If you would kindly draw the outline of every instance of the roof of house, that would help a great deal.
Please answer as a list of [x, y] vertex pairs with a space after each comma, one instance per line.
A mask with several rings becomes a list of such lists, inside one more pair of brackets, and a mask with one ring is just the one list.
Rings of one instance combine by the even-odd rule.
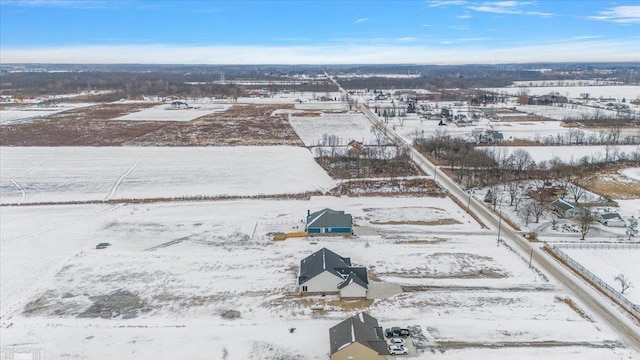
[[610, 220], [614, 219], [618, 220], [622, 220], [621, 216], [617, 213], [605, 213], [601, 215], [601, 218], [604, 220]]
[[345, 214], [344, 211], [337, 211], [327, 208], [325, 209], [312, 213], [307, 216], [307, 227], [351, 227], [353, 223], [352, 216], [349, 214]]
[[338, 276], [342, 277], [342, 274], [335, 269], [341, 269], [349, 268], [351, 264], [350, 258], [344, 258], [333, 252], [323, 247], [322, 249], [301, 260], [300, 268], [299, 285], [307, 281], [325, 271], [330, 271]]
[[551, 207], [552, 206], [564, 212], [571, 209], [575, 208], [575, 206], [561, 199], [558, 199], [551, 203]]
[[366, 268], [352, 268], [353, 270], [358, 269], [362, 269], [364, 274], [364, 279], [360, 277], [363, 275], [358, 275], [353, 271], [351, 271], [347, 277], [342, 283], [338, 284], [338, 289], [341, 289], [353, 283], [357, 284], [362, 287], [366, 289], [368, 288], [368, 281], [366, 275]]
[[[368, 288], [368, 281], [366, 267], [351, 267], [351, 262], [350, 258], [345, 258], [323, 247], [322, 249], [301, 260], [299, 280], [300, 285], [320, 274], [327, 271], [345, 280], [339, 284], [343, 284], [348, 281], [354, 281], [365, 288]], [[352, 275], [358, 278], [349, 280]]]
[[335, 353], [349, 345], [356, 342], [361, 344], [376, 352], [380, 355], [389, 355], [386, 343], [382, 334], [382, 330], [378, 325], [377, 320], [364, 312], [349, 318], [329, 329], [330, 337], [331, 354]]

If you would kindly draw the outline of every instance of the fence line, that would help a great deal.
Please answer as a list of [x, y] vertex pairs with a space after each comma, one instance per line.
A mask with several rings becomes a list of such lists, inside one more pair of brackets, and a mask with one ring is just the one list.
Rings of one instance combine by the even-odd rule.
[[571, 249], [625, 249], [636, 250], [640, 249], [640, 244], [636, 243], [632, 244], [612, 243], [569, 243], [567, 244], [558, 244], [553, 246], [562, 249], [560, 248]]
[[[636, 316], [640, 316], [640, 305], [634, 303], [629, 300], [622, 294], [605, 282], [561, 250], [559, 246], [552, 244], [551, 248], [554, 253], [563, 259], [574, 269], [597, 285], [602, 291], [613, 298], [623, 307]], [[569, 245], [583, 245], [581, 244], [566, 244]], [[635, 245], [633, 244], [618, 244], [621, 245]]]

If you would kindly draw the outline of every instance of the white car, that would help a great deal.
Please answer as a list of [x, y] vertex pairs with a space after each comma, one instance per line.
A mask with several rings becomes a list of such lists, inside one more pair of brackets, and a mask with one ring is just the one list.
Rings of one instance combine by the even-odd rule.
[[388, 348], [390, 354], [393, 355], [404, 355], [408, 354], [408, 350], [405, 346], [399, 345], [390, 345]]
[[405, 340], [402, 338], [392, 338], [388, 340], [388, 345], [403, 345], [405, 344]]

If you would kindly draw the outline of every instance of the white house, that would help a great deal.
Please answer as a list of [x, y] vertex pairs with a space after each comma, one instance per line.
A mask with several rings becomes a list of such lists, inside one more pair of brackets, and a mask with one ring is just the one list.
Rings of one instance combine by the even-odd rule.
[[599, 213], [597, 216], [597, 220], [606, 226], [611, 227], [626, 227], [626, 223], [618, 213]]
[[565, 201], [561, 199], [559, 199], [548, 205], [550, 209], [555, 212], [559, 215], [565, 218], [575, 218], [579, 216], [584, 210], [581, 208], [576, 207], [572, 204]]
[[325, 294], [340, 294], [341, 297], [351, 298], [352, 297], [366, 297], [368, 286], [367, 272], [365, 267], [352, 267], [350, 259], [342, 257], [326, 248], [322, 249], [301, 260], [298, 279], [299, 289], [301, 293]]

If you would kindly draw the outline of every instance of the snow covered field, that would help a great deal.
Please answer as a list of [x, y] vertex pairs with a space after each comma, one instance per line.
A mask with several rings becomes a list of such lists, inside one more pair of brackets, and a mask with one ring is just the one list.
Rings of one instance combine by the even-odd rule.
[[[496, 246], [495, 235], [476, 224], [448, 198], [345, 198], [315, 197], [308, 201], [246, 200], [188, 203], [6, 207], [1, 210], [0, 297], [2, 304], [2, 347], [41, 349], [48, 359], [66, 357], [94, 359], [132, 358], [141, 359], [175, 358], [278, 359], [327, 359], [329, 351], [328, 329], [362, 308], [378, 319], [382, 326], [419, 325], [426, 340], [426, 351], [416, 359], [471, 359], [481, 357], [504, 359], [592, 359], [615, 358], [631, 359], [638, 354], [624, 347], [615, 333], [587, 311], [592, 320], [581, 316], [563, 301], [570, 297], [560, 284], [547, 280], [504, 245]], [[352, 258], [354, 264], [365, 266], [382, 281], [402, 285], [405, 292], [367, 305], [356, 302], [341, 302], [331, 296], [305, 298], [295, 297], [296, 267], [302, 258], [323, 247]], [[378, 234], [348, 239], [340, 238], [291, 239], [274, 243], [264, 233], [278, 227], [285, 231], [306, 215], [306, 211], [325, 207], [339, 208], [353, 214], [358, 225], [370, 227]], [[414, 225], [403, 221], [453, 219], [450, 225]], [[109, 310], [104, 318], [91, 316], [99, 302]], [[130, 308], [118, 308], [113, 302], [126, 293]], [[105, 241], [112, 243], [107, 249], [95, 250], [95, 244]], [[231, 310], [240, 312], [236, 319], [225, 316]], [[324, 306], [324, 311], [310, 310], [313, 304]]]
[[50, 108], [39, 108], [35, 105], [27, 107], [15, 107], [17, 108], [6, 107], [0, 110], [0, 125], [7, 125], [27, 123], [41, 117], [50, 115], [69, 110], [96, 105], [92, 103], [67, 103], [65, 104], [59, 104], [58, 106]]
[[[607, 244], [603, 244], [604, 248], [590, 248], [586, 245], [585, 248], [561, 247], [561, 250], [601, 279], [610, 286], [619, 291], [621, 290], [619, 282], [615, 280], [616, 275], [623, 274], [635, 285], [640, 278], [640, 266], [638, 266], [638, 259], [640, 259], [640, 245], [633, 249], [625, 249], [607, 248]], [[640, 288], [634, 286], [625, 291], [624, 295], [631, 301], [636, 304], [640, 304]], [[595, 247], [599, 245], [595, 243]]]
[[[558, 158], [564, 162], [577, 161], [586, 156], [586, 157], [604, 160], [606, 157], [607, 151], [605, 146], [596, 146], [587, 145], [583, 146], [513, 146], [499, 147], [507, 150], [509, 155], [519, 148], [530, 153], [534, 161], [539, 162], [544, 161], [548, 161], [554, 158]], [[616, 153], [627, 153], [640, 152], [640, 145], [619, 145], [609, 147], [609, 156], [611, 157]], [[488, 149], [493, 149], [493, 147], [484, 147]]]
[[371, 131], [372, 124], [362, 113], [351, 113], [347, 114], [322, 114], [318, 117], [302, 117], [290, 116], [290, 124], [306, 146], [312, 146], [323, 145], [323, 135], [333, 135], [339, 137], [339, 145], [345, 145], [352, 140], [360, 141], [367, 145], [371, 145], [375, 144], [375, 138]]
[[136, 112], [128, 114], [116, 118], [113, 120], [142, 121], [190, 121], [202, 116], [225, 111], [233, 105], [229, 104], [208, 104], [189, 104], [195, 108], [172, 110], [170, 104], [162, 104]]
[[524, 86], [500, 88], [488, 88], [484, 90], [512, 95], [516, 95], [524, 89], [528, 90], [528, 95], [544, 95], [556, 92], [563, 96], [570, 98], [578, 98], [585, 93], [594, 98], [615, 98], [619, 100], [625, 97], [627, 101], [640, 97], [640, 86], [616, 85], [614, 86], [568, 86], [530, 87]]
[[205, 147], [201, 148], [145, 147], [141, 148], [131, 147], [3, 147], [0, 152], [0, 199], [1, 204], [43, 202], [103, 200], [123, 198], [135, 199], [192, 196], [249, 195], [295, 193], [331, 188], [335, 183], [314, 160], [310, 150], [297, 147], [280, 146], [276, 147]]

